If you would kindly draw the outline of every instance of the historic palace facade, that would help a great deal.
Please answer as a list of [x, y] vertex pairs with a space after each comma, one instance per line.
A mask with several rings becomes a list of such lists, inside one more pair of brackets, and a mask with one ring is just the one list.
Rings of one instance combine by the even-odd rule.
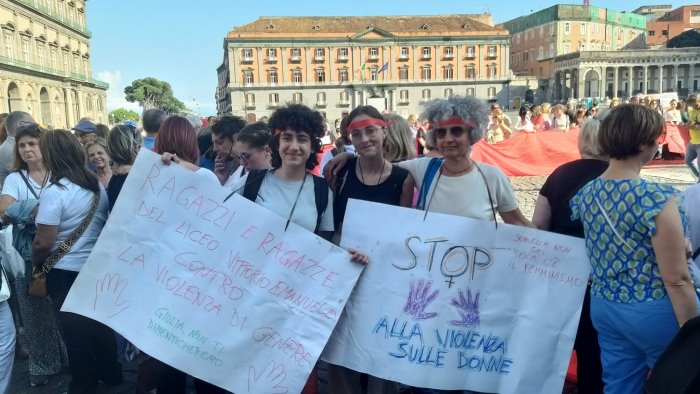
[[91, 34], [86, 25], [85, 0], [0, 0], [0, 113], [20, 110], [28, 112], [39, 122], [46, 126], [60, 128], [74, 126], [82, 117], [88, 117], [97, 122], [106, 122], [106, 92], [108, 85], [92, 78], [89, 44]]
[[219, 114], [230, 113], [245, 116], [250, 120], [270, 115], [277, 107], [292, 102], [303, 103], [325, 114], [328, 120], [338, 119], [356, 106], [369, 103], [404, 116], [420, 113], [420, 106], [431, 99], [460, 95], [474, 96], [508, 105], [516, 95], [524, 95], [522, 83], [510, 79], [508, 31], [493, 26], [491, 14], [465, 15], [366, 17], [262, 17], [256, 21], [230, 31], [224, 41], [224, 59], [218, 70], [217, 108]]

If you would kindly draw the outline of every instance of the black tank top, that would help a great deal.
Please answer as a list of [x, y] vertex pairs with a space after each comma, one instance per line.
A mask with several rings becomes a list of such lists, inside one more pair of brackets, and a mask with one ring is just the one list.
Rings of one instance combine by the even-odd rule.
[[337, 194], [334, 201], [334, 221], [337, 231], [344, 218], [348, 201], [351, 198], [397, 206], [399, 205], [403, 186], [405, 180], [408, 175], [408, 171], [396, 166], [392, 166], [392, 170], [388, 178], [378, 185], [366, 185], [358, 179], [355, 168], [357, 159], [353, 158], [348, 161], [345, 167], [346, 171], [338, 175], [336, 186]]

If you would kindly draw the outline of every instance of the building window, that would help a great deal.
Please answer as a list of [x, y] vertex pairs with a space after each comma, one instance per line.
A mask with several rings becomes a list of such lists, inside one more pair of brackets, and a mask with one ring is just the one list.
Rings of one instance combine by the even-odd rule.
[[431, 68], [428, 66], [424, 67], [422, 67], [421, 74], [421, 78], [424, 80], [430, 80], [431, 78]]
[[451, 66], [445, 66], [444, 69], [444, 73], [443, 78], [446, 80], [451, 80], [454, 78], [453, 71], [453, 67]]
[[475, 46], [467, 46], [466, 51], [466, 58], [471, 59], [475, 58]]
[[487, 55], [488, 58], [496, 58], [497, 56], [497, 46], [488, 46], [488, 50]]
[[14, 59], [13, 38], [14, 40], [13, 33], [7, 31], [3, 31], [4, 35], [4, 42], [5, 56], [9, 58], [10, 59]]
[[453, 95], [453, 89], [451, 88], [446, 88], [444, 91], [444, 98], [451, 98]]
[[431, 47], [423, 47], [422, 50], [422, 58], [425, 59], [430, 59], [431, 57]]
[[408, 73], [409, 75], [408, 67], [404, 67], [406, 66], [399, 68], [399, 79], [402, 80], [408, 80]]
[[409, 48], [407, 47], [401, 47], [400, 50], [400, 59], [408, 59], [409, 55]]
[[23, 38], [22, 41], [22, 57], [25, 62], [30, 62], [30, 46], [29, 39], [27, 38]]
[[40, 66], [44, 66], [44, 45], [39, 43], [37, 43], [37, 62]]
[[70, 72], [69, 63], [69, 59], [67, 51], [64, 51], [63, 54], [63, 71], [68, 72]]
[[379, 57], [379, 49], [376, 47], [371, 47], [370, 49], [369, 47], [369, 52], [368, 59], [371, 60], [377, 60]]
[[277, 59], [277, 50], [274, 48], [268, 48], [267, 51], [267, 60], [270, 61], [276, 61]]
[[487, 94], [489, 98], [495, 98], [496, 96], [496, 88], [494, 87], [489, 87], [487, 91]]
[[566, 54], [570, 52], [570, 45], [567, 43], [566, 42], [563, 46], [563, 53]]
[[325, 50], [322, 48], [316, 48], [315, 51], [315, 60], [318, 61], [324, 61], [325, 59]]
[[293, 93], [293, 97], [292, 101], [295, 103], [302, 103], [303, 101], [302, 93]]
[[349, 95], [347, 91], [341, 91], [340, 94], [340, 103], [349, 103]]
[[275, 106], [279, 105], [279, 94], [277, 93], [273, 93], [269, 94], [269, 102], [270, 106]]
[[242, 52], [242, 57], [243, 61], [252, 61], [253, 59], [252, 49], [243, 49]]
[[569, 33], [570, 35], [570, 27], [571, 27], [569, 22], [565, 22], [564, 27], [564, 34], [568, 35]]
[[467, 88], [466, 91], [466, 96], [470, 97], [474, 97], [474, 90], [475, 92], [474, 88]]
[[661, 35], [664, 36], [668, 36], [668, 30], [661, 30]]
[[244, 83], [247, 84], [253, 84], [254, 82], [254, 75], [253, 70], [244, 70]]
[[582, 34], [586, 34], [587, 32], [587, 24], [582, 22], [581, 24], [580, 22], [580, 33]]
[[431, 93], [430, 89], [423, 89], [422, 92], [422, 100], [425, 101], [429, 101], [431, 98]]
[[292, 48], [290, 54], [290, 60], [293, 61], [299, 61], [301, 56], [301, 49], [299, 48]]
[[317, 95], [317, 105], [325, 105], [326, 103], [326, 93], [324, 92], [318, 92]]
[[51, 48], [50, 51], [50, 56], [51, 68], [55, 70], [56, 68], [57, 70], [57, 52], [56, 48]]
[[348, 69], [346, 68], [343, 68], [339, 69], [339, 81], [343, 82], [347, 82], [348, 80]]
[[79, 64], [79, 58], [77, 54], [74, 54], [73, 57], [73, 65], [74, 73], [78, 74], [80, 69]]
[[338, 51], [338, 60], [348, 60], [348, 48], [339, 48]]
[[86, 58], [84, 59], [83, 60], [83, 71], [85, 76], [88, 77], [90, 76], [89, 67], [89, 62], [87, 58]]
[[690, 15], [692, 17], [700, 17], [700, 10], [691, 10]]
[[487, 66], [487, 77], [491, 78], [496, 77], [496, 65], [492, 64]]
[[407, 90], [401, 90], [400, 93], [400, 101], [403, 102], [407, 103], [409, 100], [409, 91]]
[[370, 80], [372, 81], [376, 81], [378, 78], [378, 70], [376, 67], [372, 67], [369, 69], [370, 73]]
[[552, 43], [549, 44], [548, 57], [552, 57], [555, 56], [554, 51], [554, 44]]
[[254, 107], [255, 105], [255, 95], [251, 93], [247, 93], [245, 96], [245, 105], [248, 107]]
[[278, 73], [276, 69], [270, 69], [268, 72], [268, 83], [271, 84], [277, 84], [278, 82]]
[[292, 71], [292, 79], [294, 83], [302, 83], [302, 74], [301, 70], [297, 69]]
[[539, 46], [538, 53], [538, 59], [540, 59], [544, 58], [544, 48], [541, 46]]
[[326, 78], [324, 69], [316, 69], [315, 73], [316, 77], [316, 82], [323, 83], [321, 82], [325, 82]]
[[466, 77], [472, 79], [476, 77], [475, 65], [471, 64], [467, 66], [466, 70]]
[[449, 58], [453, 58], [453, 47], [449, 46], [444, 48], [444, 58], [451, 59]]

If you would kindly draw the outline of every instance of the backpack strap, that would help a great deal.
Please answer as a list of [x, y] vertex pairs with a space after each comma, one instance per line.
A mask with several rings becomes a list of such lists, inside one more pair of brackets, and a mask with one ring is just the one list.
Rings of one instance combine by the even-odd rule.
[[249, 171], [244, 188], [243, 193], [243, 197], [255, 203], [260, 189], [263, 181], [266, 175], [269, 170], [265, 169], [253, 169]]
[[334, 157], [338, 155], [340, 153], [337, 147], [335, 147], [331, 150], [331, 154], [333, 158]]
[[416, 205], [416, 209], [424, 210], [427, 199], [429, 189], [435, 176], [439, 170], [444, 160], [445, 159], [439, 158], [432, 158], [429, 163], [425, 174], [424, 175], [419, 191], [418, 199]]
[[327, 208], [328, 202], [328, 196], [329, 190], [328, 185], [324, 178], [317, 176], [313, 175], [314, 187], [315, 199], [315, 203], [317, 212], [317, 216], [316, 225], [314, 232], [317, 233], [320, 226], [321, 220]]

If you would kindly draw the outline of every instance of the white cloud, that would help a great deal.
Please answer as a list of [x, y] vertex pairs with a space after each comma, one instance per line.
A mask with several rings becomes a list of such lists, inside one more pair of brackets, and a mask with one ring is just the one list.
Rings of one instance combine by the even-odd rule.
[[125, 98], [124, 89], [126, 85], [123, 81], [121, 71], [116, 70], [114, 71], [103, 71], [97, 73], [97, 78], [102, 81], [109, 83], [109, 88], [107, 92], [107, 108], [108, 112], [118, 108], [124, 108], [133, 110], [141, 114], [141, 109], [138, 103], [129, 103]]

